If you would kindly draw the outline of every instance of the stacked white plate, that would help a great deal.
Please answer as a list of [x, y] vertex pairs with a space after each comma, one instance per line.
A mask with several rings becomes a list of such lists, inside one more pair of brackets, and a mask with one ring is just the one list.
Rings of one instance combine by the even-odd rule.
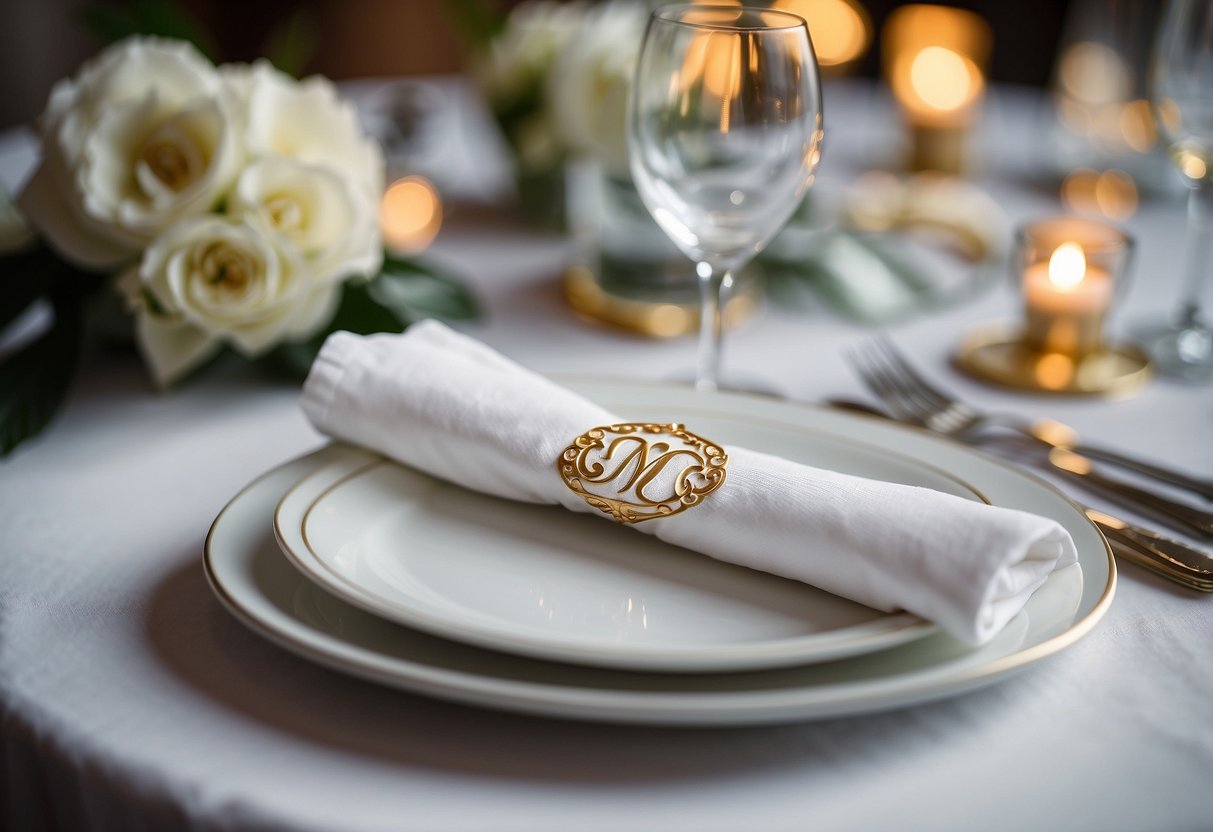
[[1104, 539], [1074, 504], [1047, 484], [999, 462], [927, 434], [879, 420], [756, 397], [635, 383], [562, 379], [562, 383], [633, 421], [681, 421], [718, 440], [857, 475], [919, 485], [1052, 517], [1069, 530], [1079, 551], [1079, 564], [1056, 572], [1001, 634], [983, 648], [971, 648], [912, 615], [881, 613], [802, 584], [714, 561], [594, 517], [473, 494], [350, 446], [334, 445], [269, 472], [236, 496], [214, 522], [206, 547], [206, 573], [220, 601], [251, 628], [294, 652], [344, 672], [424, 694], [501, 709], [607, 721], [719, 725], [779, 722], [870, 712], [953, 695], [990, 683], [1067, 647], [1091, 629], [1111, 604], [1115, 567]]

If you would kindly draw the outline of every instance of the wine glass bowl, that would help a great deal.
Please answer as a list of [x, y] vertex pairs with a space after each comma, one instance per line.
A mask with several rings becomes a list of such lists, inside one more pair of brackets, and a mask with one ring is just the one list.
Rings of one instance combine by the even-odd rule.
[[720, 295], [730, 287], [733, 274], [759, 252], [792, 216], [810, 185], [821, 153], [822, 123], [817, 65], [804, 19], [786, 12], [742, 7], [674, 6], [655, 10], [648, 25], [632, 90], [628, 135], [630, 168], [638, 193], [656, 222], [694, 264], [700, 280], [702, 308], [697, 386], [709, 390], [717, 386], [721, 330]]

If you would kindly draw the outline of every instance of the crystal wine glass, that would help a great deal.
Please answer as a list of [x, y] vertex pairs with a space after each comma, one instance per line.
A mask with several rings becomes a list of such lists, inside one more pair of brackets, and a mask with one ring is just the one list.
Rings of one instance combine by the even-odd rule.
[[679, 5], [656, 9], [647, 27], [631, 95], [628, 136], [631, 173], [642, 200], [663, 232], [695, 263], [702, 304], [696, 388], [713, 391], [719, 384], [723, 294], [730, 290], [734, 275], [771, 240], [797, 208], [811, 182], [819, 159], [822, 128], [818, 67], [804, 19], [781, 11], [741, 7]]
[[1213, 266], [1213, 78], [1213, 0], [1175, 0], [1168, 6], [1159, 31], [1151, 71], [1151, 95], [1159, 128], [1171, 158], [1189, 186], [1188, 221], [1181, 306], [1173, 320], [1144, 329], [1141, 333], [1143, 344], [1161, 373], [1193, 381], [1213, 379], [1213, 329], [1201, 310], [1201, 296]]

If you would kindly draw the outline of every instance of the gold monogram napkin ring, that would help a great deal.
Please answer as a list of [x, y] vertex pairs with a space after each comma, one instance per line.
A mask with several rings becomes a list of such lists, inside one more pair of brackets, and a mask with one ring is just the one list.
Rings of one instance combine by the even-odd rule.
[[705, 497], [724, 483], [728, 458], [721, 446], [686, 430], [682, 424], [622, 423], [592, 428], [576, 438], [561, 454], [557, 462], [558, 471], [566, 486], [593, 507], [610, 514], [619, 523], [636, 523], [655, 518], [672, 516], [702, 503]]

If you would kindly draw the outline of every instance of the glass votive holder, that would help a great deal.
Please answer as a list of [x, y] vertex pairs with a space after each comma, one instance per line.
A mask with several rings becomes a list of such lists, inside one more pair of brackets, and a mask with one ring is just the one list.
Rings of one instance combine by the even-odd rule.
[[1126, 232], [1110, 224], [1089, 218], [1060, 216], [1027, 223], [1017, 230], [1012, 259], [1014, 278], [1020, 287], [1024, 306], [1023, 342], [1030, 350], [1041, 353], [1058, 353], [1077, 360], [1103, 349], [1106, 320], [1126, 283], [1135, 243]]
[[1022, 306], [1022, 320], [1013, 328], [989, 326], [969, 335], [958, 353], [959, 366], [986, 380], [1012, 387], [1034, 391], [1086, 394], [1124, 394], [1136, 390], [1151, 374], [1146, 357], [1135, 347], [1111, 343], [1106, 334], [1107, 322], [1127, 284], [1136, 244], [1124, 230], [1101, 220], [1075, 216], [1056, 216], [1028, 222], [1017, 228], [1010, 262], [1013, 280]]

